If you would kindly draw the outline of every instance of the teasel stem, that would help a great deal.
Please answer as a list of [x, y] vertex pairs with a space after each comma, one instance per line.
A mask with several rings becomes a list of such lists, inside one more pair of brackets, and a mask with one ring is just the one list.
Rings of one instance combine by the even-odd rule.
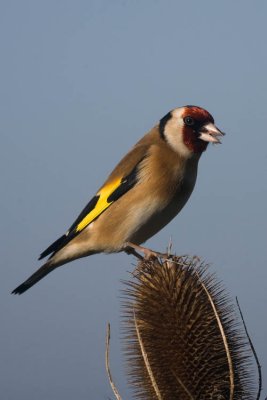
[[113, 381], [110, 369], [109, 362], [109, 357], [110, 339], [110, 324], [109, 322], [107, 326], [106, 337], [106, 344], [105, 361], [106, 369], [110, 385], [113, 392], [116, 398], [116, 400], [122, 400], [122, 399]]
[[[247, 337], [252, 351], [257, 365], [258, 371], [258, 391], [257, 395], [256, 400], [259, 400], [262, 388], [262, 376], [261, 365], [256, 351], [252, 341], [248, 332], [247, 328], [240, 305], [239, 304], [238, 298], [236, 296], [236, 301], [239, 311], [242, 321], [246, 334]], [[265, 399], [266, 400], [267, 400], [267, 398]]]

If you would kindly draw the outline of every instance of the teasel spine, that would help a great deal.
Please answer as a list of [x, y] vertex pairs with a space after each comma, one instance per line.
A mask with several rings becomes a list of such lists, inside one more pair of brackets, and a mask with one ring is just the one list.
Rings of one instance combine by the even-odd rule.
[[150, 400], [193, 399], [220, 399], [235, 400], [256, 399], [256, 388], [253, 370], [253, 357], [249, 343], [235, 306], [218, 280], [210, 271], [209, 267], [197, 259], [184, 256], [163, 262], [158, 259], [140, 261], [131, 280], [124, 282], [123, 299], [123, 323], [124, 349], [127, 361], [127, 371], [130, 385], [134, 388], [134, 398]]

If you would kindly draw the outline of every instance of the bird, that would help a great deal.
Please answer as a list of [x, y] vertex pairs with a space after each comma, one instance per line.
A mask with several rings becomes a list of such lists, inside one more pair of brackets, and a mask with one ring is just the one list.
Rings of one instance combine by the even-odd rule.
[[194, 188], [197, 176], [198, 162], [202, 154], [206, 150], [209, 143], [220, 144], [220, 137], [225, 134], [215, 125], [213, 116], [205, 109], [197, 106], [188, 105], [176, 108], [166, 114], [149, 132], [144, 135], [122, 159], [66, 232], [41, 253], [39, 260], [49, 256], [46, 262], [24, 282], [12, 291], [13, 294], [22, 294], [55, 269], [73, 260], [99, 253], [115, 253], [124, 251], [129, 254], [137, 255], [138, 249], [146, 254], [146, 249], [140, 245], [153, 236], [171, 221], [181, 210], [188, 200]]

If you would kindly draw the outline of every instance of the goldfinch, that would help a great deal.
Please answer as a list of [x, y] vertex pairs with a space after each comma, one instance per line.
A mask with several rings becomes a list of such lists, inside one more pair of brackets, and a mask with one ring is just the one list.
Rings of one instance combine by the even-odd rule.
[[224, 134], [214, 125], [214, 120], [210, 113], [202, 108], [195, 106], [184, 106], [173, 110], [166, 114], [129, 152], [119, 163], [96, 194], [89, 202], [65, 234], [55, 241], [40, 255], [39, 260], [50, 255], [46, 263], [11, 293], [18, 294], [23, 293], [57, 267], [79, 258], [102, 252], [108, 253], [124, 251], [135, 254], [138, 246], [154, 235], [173, 219], [180, 211], [186, 203], [192, 192], [196, 181], [198, 164], [201, 155], [206, 149], [209, 143], [220, 143], [219, 137]]

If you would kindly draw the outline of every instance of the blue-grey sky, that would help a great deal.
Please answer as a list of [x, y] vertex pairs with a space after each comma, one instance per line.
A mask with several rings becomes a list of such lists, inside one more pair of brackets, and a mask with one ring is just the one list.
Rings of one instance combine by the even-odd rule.
[[221, 146], [210, 146], [200, 161], [197, 185], [189, 202], [176, 219], [146, 244], [153, 248], [163, 251], [172, 235], [174, 250], [179, 254], [197, 254], [209, 262], [232, 296], [238, 296], [248, 327], [262, 365], [265, 396], [267, 392], [266, 308], [267, 296], [267, 246], [266, 242], [267, 166], [267, 72], [266, 27], [267, 5], [265, 1], [227, 1], [115, 0], [37, 1], [2, 0], [0, 4], [0, 89], [1, 249], [1, 362], [0, 386], [2, 399], [39, 400], [105, 399], [112, 396], [104, 367], [105, 331], [107, 322], [111, 321], [111, 364], [113, 376], [124, 399], [130, 399], [131, 392], [126, 382], [119, 339], [121, 279], [127, 279], [134, 259], [124, 254], [95, 256], [74, 262], [55, 271], [22, 296], [10, 296], [10, 292], [39, 266], [37, 260], [38, 254], [66, 230], [124, 153], [170, 109], [187, 104], [202, 105], [212, 113], [218, 126], [227, 133]]

